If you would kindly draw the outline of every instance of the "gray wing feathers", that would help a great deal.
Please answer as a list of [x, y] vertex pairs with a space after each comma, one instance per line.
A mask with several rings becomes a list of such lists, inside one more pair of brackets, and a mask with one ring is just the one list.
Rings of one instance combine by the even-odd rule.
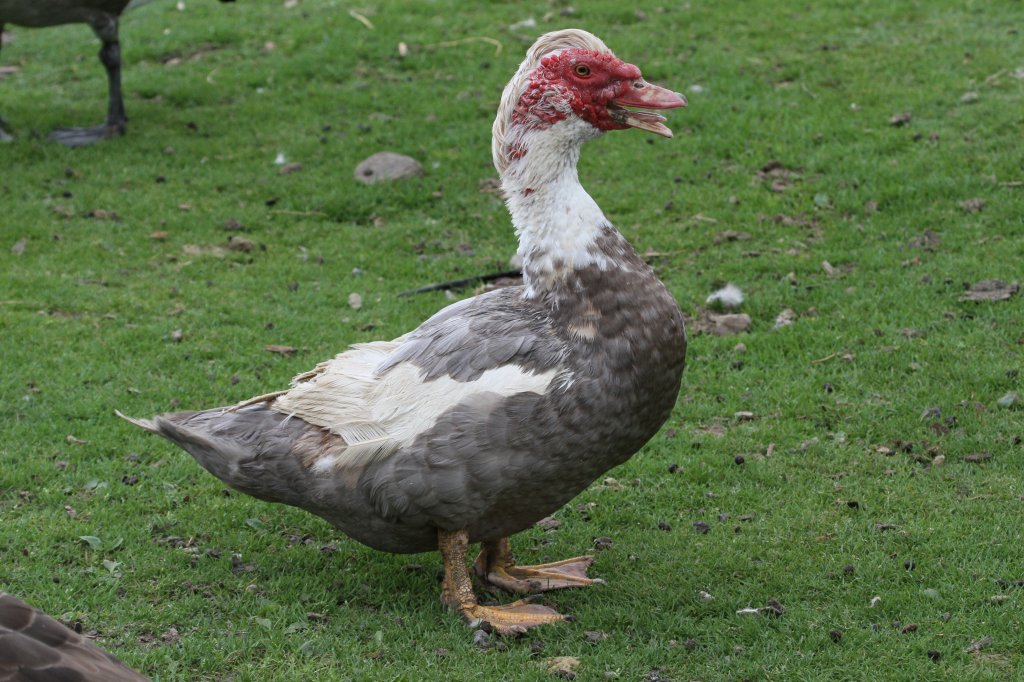
[[514, 364], [534, 373], [540, 373], [558, 366], [565, 357], [566, 347], [555, 331], [547, 315], [530, 302], [522, 299], [520, 286], [487, 293], [445, 308], [400, 340], [402, 344], [376, 371], [381, 375], [402, 362], [409, 362], [418, 367], [424, 380], [428, 381], [443, 376], [464, 382], [475, 381], [486, 371], [509, 364]]

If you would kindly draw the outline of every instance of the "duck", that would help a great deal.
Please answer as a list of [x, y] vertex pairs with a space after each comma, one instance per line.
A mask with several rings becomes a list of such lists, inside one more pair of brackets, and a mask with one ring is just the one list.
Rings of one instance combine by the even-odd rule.
[[70, 628], [11, 594], [0, 592], [0, 682], [41, 682], [45, 681], [90, 682], [147, 682], [147, 678], [131, 669], [114, 656], [104, 651]]
[[[121, 51], [119, 37], [119, 18], [130, 4], [137, 5], [147, 0], [0, 0], [0, 33], [7, 23], [30, 28], [48, 27], [73, 23], [87, 23], [101, 42], [99, 58], [106, 71], [108, 82], [108, 97], [107, 114], [103, 123], [97, 126], [58, 128], [51, 133], [50, 138], [68, 147], [87, 146], [125, 134], [127, 122], [121, 84]], [[14, 138], [5, 128], [5, 121], [0, 117], [0, 141], [9, 141]], [[220, 0], [227, 3], [235, 0]]]
[[[626, 461], [654, 436], [675, 407], [686, 357], [686, 334], [678, 303], [649, 266], [614, 227], [578, 180], [577, 165], [582, 144], [612, 130], [638, 129], [671, 138], [661, 111], [687, 105], [682, 94], [645, 81], [639, 68], [616, 57], [599, 38], [581, 29], [567, 29], [544, 34], [534, 43], [503, 93], [492, 129], [492, 157], [519, 242], [524, 284], [487, 292], [446, 306], [410, 332], [393, 340], [357, 344], [294, 378], [289, 388], [257, 396], [234, 405], [139, 419], [117, 415], [185, 449], [208, 471], [233, 488], [260, 499], [299, 507], [323, 518], [357, 542], [392, 554], [439, 551], [444, 565], [440, 600], [472, 625], [487, 622], [497, 633], [514, 634], [569, 618], [534, 599], [543, 591], [599, 584], [587, 574], [594, 557], [587, 555], [539, 565], [518, 565], [508, 538], [555, 512], [610, 469]], [[486, 584], [525, 597], [504, 605], [482, 605], [473, 589], [473, 574]], [[478, 543], [480, 552], [469, 569], [469, 549]]]

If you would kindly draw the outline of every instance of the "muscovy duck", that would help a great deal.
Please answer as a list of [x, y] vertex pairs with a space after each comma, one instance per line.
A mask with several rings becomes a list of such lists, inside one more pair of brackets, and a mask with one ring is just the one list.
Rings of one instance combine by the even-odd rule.
[[571, 28], [539, 37], [503, 94], [494, 127], [492, 152], [520, 244], [525, 284], [482, 294], [445, 307], [413, 331], [394, 340], [359, 344], [294, 379], [290, 389], [259, 396], [235, 406], [128, 420], [183, 447], [209, 471], [234, 488], [261, 499], [294, 505], [319, 515], [356, 540], [383, 551], [409, 553], [439, 549], [443, 559], [442, 601], [472, 622], [488, 621], [497, 632], [512, 633], [565, 618], [554, 610], [525, 599], [503, 606], [481, 606], [474, 593], [466, 560], [470, 543], [482, 545], [473, 569], [483, 580], [511, 592], [523, 594], [599, 582], [587, 576], [590, 555], [532, 567], [515, 564], [507, 538], [556, 511], [607, 470], [627, 460], [659, 430], [676, 402], [685, 359], [686, 338], [680, 311], [672, 296], [580, 185], [576, 168], [582, 144], [610, 130], [636, 128], [671, 137], [660, 113], [627, 108], [664, 109], [686, 106], [682, 95], [644, 81], [637, 67], [619, 60], [596, 36]]
[[[29, 27], [47, 27], [72, 23], [87, 23], [102, 42], [99, 58], [106, 70], [108, 81], [108, 111], [104, 123], [91, 128], [59, 128], [51, 133], [51, 139], [71, 147], [84, 146], [124, 134], [127, 121], [121, 88], [121, 62], [119, 36], [119, 17], [131, 0], [0, 0], [0, 32], [6, 23]], [[0, 141], [7, 141], [13, 138], [3, 129], [4, 123], [0, 117]], [[225, 3], [235, 0], [220, 0]]]
[[82, 636], [51, 617], [9, 594], [0, 593], [0, 681], [9, 682], [73, 681], [80, 682], [148, 682], [146, 678], [129, 668], [115, 657], [92, 644]]

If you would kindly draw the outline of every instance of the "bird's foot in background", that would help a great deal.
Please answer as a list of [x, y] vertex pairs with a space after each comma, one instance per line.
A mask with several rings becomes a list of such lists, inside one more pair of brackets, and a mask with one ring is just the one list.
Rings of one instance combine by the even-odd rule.
[[69, 147], [78, 147], [87, 146], [123, 135], [125, 131], [125, 123], [109, 123], [87, 128], [58, 128], [49, 135], [52, 140]]

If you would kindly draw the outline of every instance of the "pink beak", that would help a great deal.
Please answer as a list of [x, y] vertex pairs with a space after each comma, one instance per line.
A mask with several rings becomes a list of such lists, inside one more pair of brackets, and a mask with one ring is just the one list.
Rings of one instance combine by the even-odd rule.
[[641, 78], [633, 81], [631, 88], [622, 95], [615, 98], [608, 103], [608, 110], [613, 119], [620, 124], [648, 131], [669, 138], [673, 136], [671, 130], [663, 124], [666, 118], [660, 114], [648, 111], [640, 111], [625, 109], [624, 107], [638, 107], [646, 109], [669, 109], [687, 106], [687, 101], [682, 94], [648, 83]]

